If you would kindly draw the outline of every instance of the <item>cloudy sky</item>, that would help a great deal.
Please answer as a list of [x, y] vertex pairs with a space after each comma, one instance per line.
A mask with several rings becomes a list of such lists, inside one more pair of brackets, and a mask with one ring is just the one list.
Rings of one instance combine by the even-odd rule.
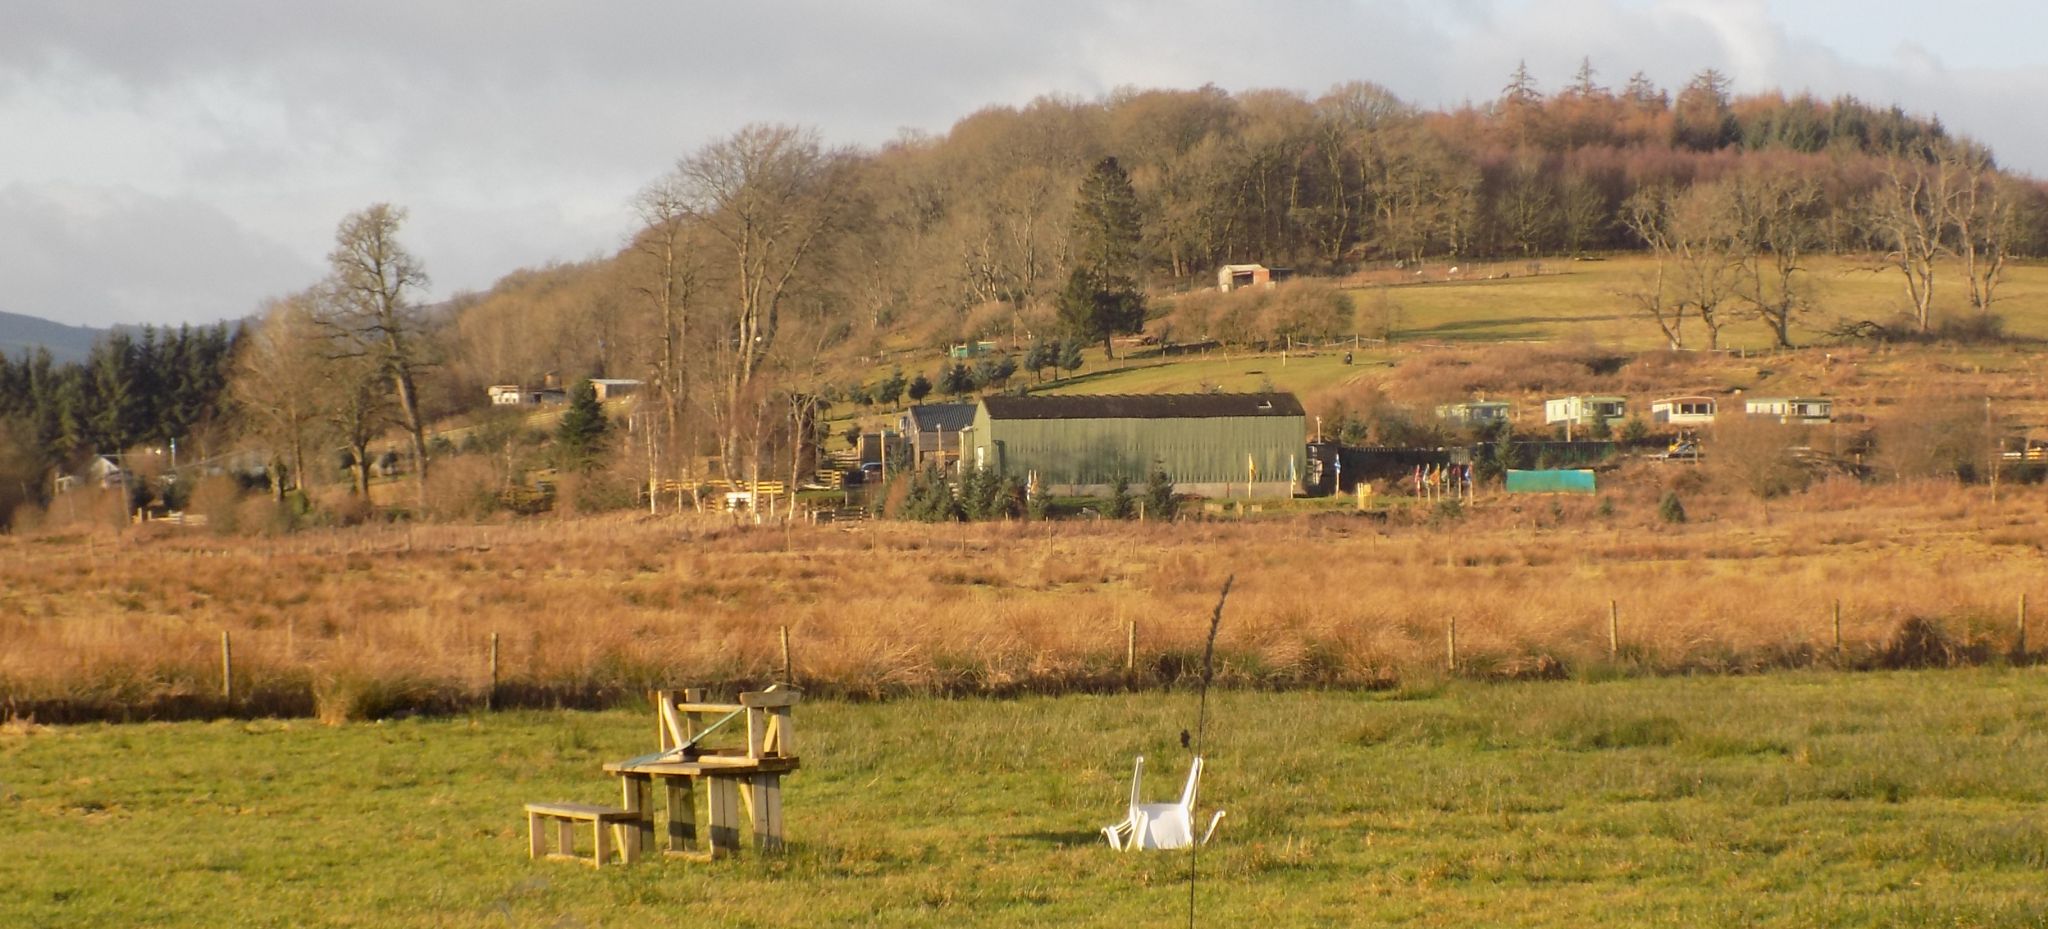
[[1044, 0], [744, 0], [736, 3], [359, 0], [318, 4], [253, 0], [6, 0], [0, 12], [0, 309], [84, 325], [229, 319], [318, 278], [336, 221], [379, 200], [410, 209], [403, 237], [430, 269], [435, 297], [481, 288], [513, 268], [611, 253], [630, 231], [629, 196], [694, 147], [754, 120], [813, 124], [831, 141], [873, 145], [908, 127], [938, 133], [977, 108], [1055, 93], [1092, 97], [1121, 85], [1321, 90], [1343, 80], [1370, 79], [1423, 106], [1493, 98], [1519, 60], [1554, 89], [1589, 55], [1606, 84], [1639, 70], [1672, 89], [1703, 67], [1722, 69], [1740, 94], [1773, 88], [1899, 104], [1991, 144], [2006, 166], [2048, 176], [2048, 121], [2034, 117], [2048, 93], [2048, 60], [2027, 3], [1955, 1], [1940, 6], [1900, 0]]

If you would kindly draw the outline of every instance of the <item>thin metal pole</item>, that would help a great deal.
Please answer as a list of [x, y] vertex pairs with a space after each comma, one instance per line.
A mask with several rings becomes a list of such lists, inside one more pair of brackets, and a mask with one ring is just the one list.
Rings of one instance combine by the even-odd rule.
[[[1234, 574], [1227, 576], [1213, 614], [1205, 648], [1202, 683], [1198, 703], [1198, 719], [1192, 746], [1194, 756], [1197, 760], [1203, 757], [1206, 725], [1206, 706], [1207, 694], [1213, 675], [1215, 644], [1223, 610], [1234, 581]], [[1196, 924], [1196, 896], [1199, 841], [1190, 841], [1188, 864], [1188, 921], [1190, 929]]]

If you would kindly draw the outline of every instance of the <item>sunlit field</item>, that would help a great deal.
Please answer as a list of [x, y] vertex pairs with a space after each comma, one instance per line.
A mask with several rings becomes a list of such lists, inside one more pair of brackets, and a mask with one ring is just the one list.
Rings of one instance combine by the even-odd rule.
[[[1655, 264], [1648, 257], [1628, 255], [1589, 261], [1549, 259], [1534, 263], [1484, 263], [1462, 267], [1456, 275], [1433, 263], [1421, 276], [1378, 275], [1382, 279], [1350, 291], [1362, 309], [1382, 294], [1399, 308], [1397, 338], [1440, 342], [1587, 341], [1633, 350], [1661, 349], [1666, 343], [1652, 321], [1633, 315], [1625, 294], [1640, 288]], [[1812, 306], [1794, 329], [1795, 344], [1822, 342], [1839, 319], [1891, 322], [1909, 308], [1902, 274], [1871, 259], [1819, 256], [1811, 259], [1804, 279]], [[2032, 339], [2048, 338], [2048, 266], [2031, 263], [2010, 265], [1995, 295], [1993, 313], [2003, 318], [2007, 334]], [[1959, 266], [1943, 268], [1937, 279], [1935, 310], [1938, 319], [1974, 316]], [[1767, 327], [1734, 311], [1722, 332], [1721, 347], [1753, 350], [1773, 347]], [[1688, 345], [1707, 348], [1707, 333], [1696, 320], [1688, 324]]]
[[[522, 802], [618, 800], [601, 764], [652, 750], [652, 716], [643, 704], [603, 713], [519, 712], [327, 726], [275, 721], [0, 728], [0, 829], [18, 849], [0, 860], [0, 924], [26, 926], [622, 926], [672, 922], [741, 927], [804, 925], [977, 926], [1186, 924], [1188, 857], [1177, 852], [1113, 853], [1097, 830], [1122, 817], [1133, 755], [1148, 757], [1147, 798], [1173, 796], [1188, 761], [1176, 733], [1195, 722], [1195, 696], [1185, 690], [1124, 695], [801, 704], [795, 716], [803, 765], [784, 790], [789, 852], [706, 863], [652, 859], [622, 868], [527, 860]], [[1201, 808], [1229, 811], [1198, 864], [1197, 924], [1494, 926], [2039, 926], [2048, 916], [2040, 885], [2048, 838], [2037, 811], [2048, 791], [2048, 679], [2032, 669], [1664, 678], [1607, 682], [1437, 683], [1382, 692], [1224, 693], [1211, 696]]]

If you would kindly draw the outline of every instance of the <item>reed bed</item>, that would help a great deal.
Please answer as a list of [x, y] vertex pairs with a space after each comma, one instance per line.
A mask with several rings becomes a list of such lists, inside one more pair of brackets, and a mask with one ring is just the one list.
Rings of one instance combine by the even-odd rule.
[[[1742, 497], [1701, 495], [1688, 525], [1658, 523], [1653, 480], [1596, 500], [1485, 499], [1453, 518], [1416, 506], [1373, 515], [1333, 509], [1241, 522], [738, 527], [722, 521], [610, 516], [473, 525], [373, 526], [258, 540], [136, 529], [0, 538], [0, 715], [46, 721], [276, 715], [339, 719], [510, 706], [603, 706], [660, 685], [753, 686], [783, 678], [785, 629], [790, 676], [812, 693], [867, 700], [903, 695], [1025, 694], [1172, 687], [1195, 675], [1206, 614], [1225, 575], [1238, 577], [1219, 645], [1219, 681], [1238, 688], [1381, 688], [1455, 676], [1505, 678], [1744, 672], [1808, 665], [1854, 667], [2027, 661], [2048, 642], [2043, 631], [2022, 651], [2021, 598], [2048, 603], [2041, 570], [2048, 539], [2048, 493], [2039, 487], [1988, 490], [1947, 485], [1829, 483], [1768, 508]], [[232, 641], [232, 693], [222, 693], [222, 633]]]

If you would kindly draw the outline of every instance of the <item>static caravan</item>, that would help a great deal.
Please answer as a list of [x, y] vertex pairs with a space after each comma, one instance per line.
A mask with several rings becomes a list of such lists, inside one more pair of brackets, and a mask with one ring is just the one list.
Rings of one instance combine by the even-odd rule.
[[1438, 406], [1435, 413], [1440, 419], [1462, 425], [1490, 426], [1511, 419], [1512, 406], [1506, 401], [1479, 401]]
[[1697, 396], [1686, 396], [1654, 400], [1651, 409], [1653, 422], [1680, 425], [1712, 424], [1717, 412], [1717, 402], [1713, 397]]
[[1783, 423], [1823, 424], [1832, 422], [1832, 401], [1824, 398], [1752, 398], [1745, 401], [1746, 415], [1776, 418]]
[[1573, 396], [1547, 400], [1545, 404], [1545, 421], [1547, 425], [1568, 424], [1590, 426], [1602, 421], [1614, 426], [1621, 423], [1627, 418], [1626, 399], [1618, 396]]

